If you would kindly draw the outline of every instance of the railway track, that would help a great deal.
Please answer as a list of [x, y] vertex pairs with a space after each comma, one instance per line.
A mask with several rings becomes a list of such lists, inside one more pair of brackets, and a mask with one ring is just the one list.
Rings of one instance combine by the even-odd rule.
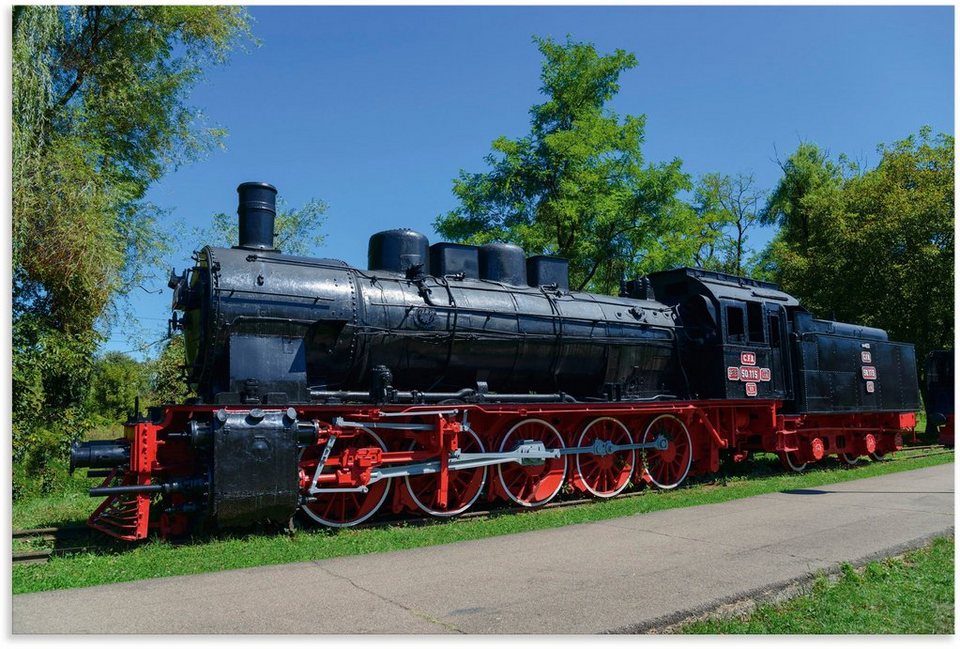
[[[45, 563], [50, 557], [88, 550], [90, 546], [78, 545], [81, 539], [89, 535], [90, 530], [84, 525], [72, 525], [70, 526], [13, 530], [12, 537], [14, 542], [19, 541], [23, 543], [54, 543], [53, 547], [33, 549], [13, 552], [12, 559], [14, 565], [26, 565], [38, 563]], [[58, 548], [57, 543], [62, 544]]]
[[948, 454], [954, 453], [954, 449], [945, 447], [942, 445], [927, 445], [925, 446], [917, 446], [905, 447], [896, 453], [897, 456], [884, 461], [893, 461]]
[[[13, 552], [13, 565], [27, 565], [47, 562], [51, 557], [86, 551], [96, 546], [68, 544], [90, 534], [90, 529], [82, 525], [13, 530], [13, 540], [25, 542], [37, 541], [58, 543], [63, 542], [65, 546]], [[454, 518], [458, 520], [482, 519], [521, 512], [538, 511], [572, 507], [591, 503], [604, 502], [595, 498], [576, 498], [567, 500], [556, 500], [535, 509], [517, 506], [494, 507], [487, 509], [468, 511]], [[954, 453], [954, 449], [938, 445], [904, 447], [893, 456], [882, 461], [890, 462]], [[400, 523], [410, 526], [417, 526], [437, 523], [439, 519], [427, 516], [398, 516], [358, 525], [353, 529], [371, 529], [388, 527]], [[647, 489], [619, 494], [607, 500], [609, 501], [633, 498], [646, 495]]]

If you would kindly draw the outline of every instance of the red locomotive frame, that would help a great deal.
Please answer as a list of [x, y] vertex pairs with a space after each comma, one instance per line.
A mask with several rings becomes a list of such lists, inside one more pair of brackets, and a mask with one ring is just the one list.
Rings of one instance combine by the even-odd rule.
[[[480, 500], [507, 500], [532, 508], [549, 502], [565, 487], [601, 498], [612, 497], [633, 484], [672, 489], [688, 477], [718, 472], [722, 452], [740, 462], [756, 451], [778, 453], [786, 467], [798, 472], [832, 454], [853, 465], [864, 455], [876, 460], [902, 447], [904, 434], [912, 434], [917, 421], [914, 413], [783, 415], [779, 401], [749, 399], [728, 401], [508, 404], [432, 405], [303, 405], [293, 407], [299, 420], [317, 423], [316, 441], [302, 449], [298, 471], [303, 513], [323, 525], [343, 526], [361, 523], [381, 511], [415, 511], [441, 517], [456, 516]], [[124, 437], [132, 444], [129, 468], [112, 470], [101, 485], [168, 485], [193, 475], [197, 458], [188, 438], [182, 434], [193, 421], [210, 420], [216, 411], [248, 412], [249, 406], [165, 406], [160, 423], [143, 421], [127, 424]], [[165, 537], [187, 533], [191, 521], [189, 497], [173, 489], [168, 493], [131, 492], [109, 495], [88, 519], [89, 526], [123, 540], [145, 539], [152, 530]]]

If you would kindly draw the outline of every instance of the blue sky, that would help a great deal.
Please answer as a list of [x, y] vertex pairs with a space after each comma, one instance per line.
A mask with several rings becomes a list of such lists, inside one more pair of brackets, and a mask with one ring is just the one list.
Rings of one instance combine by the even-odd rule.
[[[325, 244], [315, 252], [364, 267], [368, 235], [386, 228], [412, 227], [437, 240], [431, 224], [436, 216], [456, 207], [450, 184], [460, 169], [480, 171], [491, 141], [500, 135], [521, 136], [529, 130], [528, 108], [539, 101], [540, 55], [531, 41], [533, 34], [592, 42], [604, 53], [620, 47], [636, 54], [639, 66], [621, 76], [621, 92], [611, 105], [619, 114], [647, 114], [645, 156], [650, 163], [680, 158], [687, 174], [753, 172], [761, 188], [772, 188], [780, 174], [774, 157], [786, 157], [803, 139], [874, 165], [877, 144], [904, 138], [925, 124], [952, 134], [954, 121], [953, 7], [255, 7], [253, 31], [263, 44], [235, 54], [227, 65], [211, 68], [190, 97], [211, 123], [228, 129], [227, 147], [164, 177], [146, 197], [189, 228], [208, 226], [214, 212], [235, 213], [237, 183], [254, 179], [273, 183], [291, 207], [316, 197], [328, 203]], [[115, 327], [105, 349], [126, 351], [164, 337], [171, 299], [163, 281], [156, 281], [160, 294], [135, 293], [131, 304], [140, 321]], [[186, 237], [168, 259], [179, 271], [190, 264], [189, 254], [205, 242]], [[761, 245], [771, 234], [757, 231], [750, 242]]]

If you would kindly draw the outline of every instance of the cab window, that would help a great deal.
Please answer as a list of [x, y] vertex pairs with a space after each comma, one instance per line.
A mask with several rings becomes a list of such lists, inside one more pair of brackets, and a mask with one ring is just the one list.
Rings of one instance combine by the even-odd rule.
[[745, 342], [745, 321], [743, 308], [739, 306], [727, 305], [725, 308], [725, 312], [727, 324], [727, 342]]

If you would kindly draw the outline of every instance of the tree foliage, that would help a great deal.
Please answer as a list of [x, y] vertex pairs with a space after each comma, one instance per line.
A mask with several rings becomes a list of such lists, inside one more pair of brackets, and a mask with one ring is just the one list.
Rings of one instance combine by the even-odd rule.
[[87, 405], [87, 412], [109, 422], [124, 421], [133, 410], [137, 397], [145, 397], [151, 388], [148, 364], [138, 362], [129, 356], [120, 352], [108, 352], [94, 362], [86, 397]]
[[151, 385], [150, 401], [151, 405], [157, 405], [173, 403], [181, 403], [187, 398], [195, 395], [189, 390], [184, 374], [185, 352], [183, 334], [175, 335], [169, 339], [156, 359], [152, 361], [150, 369]]
[[492, 151], [485, 159], [490, 171], [475, 173], [462, 171], [452, 186], [460, 206], [435, 220], [435, 229], [447, 239], [477, 243], [501, 240], [518, 244], [530, 254], [554, 254], [569, 258], [571, 286], [603, 292], [615, 291], [621, 278], [689, 261], [696, 245], [688, 235], [697, 229], [697, 214], [675, 196], [691, 184], [678, 159], [659, 165], [646, 165], [641, 151], [646, 117], [628, 115], [622, 119], [607, 106], [619, 90], [619, 75], [637, 65], [634, 55], [620, 50], [601, 56], [592, 44], [536, 38], [543, 60], [540, 89], [546, 101], [531, 107], [531, 133], [516, 140], [501, 136], [492, 143]]
[[782, 224], [768, 251], [774, 276], [809, 309], [819, 315], [886, 329], [892, 339], [915, 343], [919, 360], [934, 348], [952, 347], [954, 331], [954, 138], [944, 134], [935, 136], [925, 127], [920, 133], [879, 149], [880, 161], [876, 168], [864, 171], [842, 158], [835, 162], [815, 146], [804, 143], [783, 165], [784, 173], [766, 209], [766, 216]]
[[237, 7], [195, 6], [17, 6], [13, 12], [13, 408], [15, 461], [33, 454], [42, 466], [47, 451], [35, 453], [42, 439], [56, 439], [60, 448], [83, 430], [83, 397], [99, 338], [93, 327], [115, 297], [140, 284], [145, 271], [164, 251], [157, 210], [142, 200], [149, 185], [167, 170], [197, 157], [217, 142], [220, 132], [203, 126], [196, 110], [186, 103], [186, 94], [207, 64], [222, 61], [236, 42], [248, 33], [246, 11]]
[[842, 181], [842, 165], [830, 160], [828, 153], [811, 143], [801, 143], [797, 150], [784, 162], [779, 162], [783, 175], [771, 194], [761, 216], [761, 221], [765, 224], [775, 224], [780, 226], [782, 235], [795, 247], [805, 249], [809, 248], [812, 231], [811, 222], [811, 206], [806, 203], [807, 198], [821, 192], [827, 192], [837, 189]]
[[764, 193], [757, 188], [753, 175], [741, 173], [732, 176], [716, 173], [709, 173], [700, 178], [695, 188], [695, 203], [704, 233], [694, 257], [697, 266], [738, 275], [751, 275], [753, 270], [748, 245], [748, 232], [756, 227], [761, 219], [761, 210]]
[[125, 421], [139, 397], [142, 412], [146, 407], [172, 403], [181, 403], [192, 395], [187, 386], [183, 373], [184, 358], [183, 335], [176, 335], [169, 338], [156, 358], [139, 361], [122, 352], [108, 352], [93, 360], [89, 384], [85, 397], [86, 413], [107, 424]]
[[[315, 197], [299, 208], [287, 208], [283, 199], [278, 197], [277, 212], [274, 225], [274, 246], [286, 254], [305, 256], [313, 253], [316, 248], [323, 244], [325, 237], [321, 229], [326, 220], [327, 204]], [[237, 244], [239, 237], [239, 228], [237, 216], [219, 212], [213, 216], [212, 231], [200, 233], [202, 237], [214, 243], [228, 246]]]

